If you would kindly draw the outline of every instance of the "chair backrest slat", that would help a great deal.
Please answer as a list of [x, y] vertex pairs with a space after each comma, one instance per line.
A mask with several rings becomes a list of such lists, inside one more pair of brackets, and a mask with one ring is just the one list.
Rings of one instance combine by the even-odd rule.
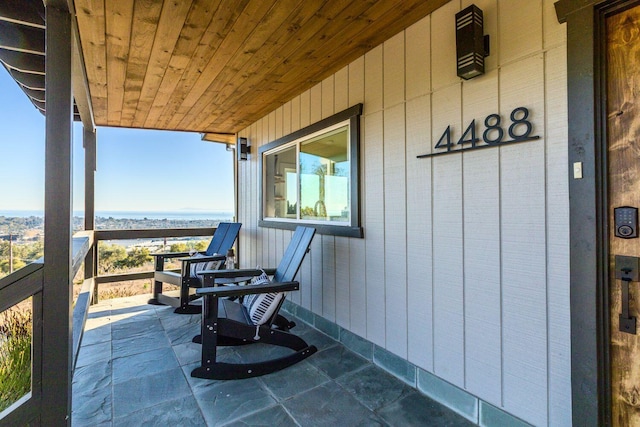
[[313, 238], [316, 230], [311, 227], [298, 226], [295, 231], [289, 244], [274, 275], [274, 282], [284, 282], [293, 281], [300, 268], [301, 264]]
[[232, 247], [237, 237], [242, 224], [240, 223], [228, 223], [224, 222], [219, 224], [205, 253], [210, 256], [216, 253], [222, 255], [226, 255], [227, 250]]

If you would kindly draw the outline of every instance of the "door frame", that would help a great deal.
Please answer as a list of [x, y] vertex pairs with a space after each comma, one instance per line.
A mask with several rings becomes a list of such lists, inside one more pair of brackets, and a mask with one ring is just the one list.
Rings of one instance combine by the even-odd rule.
[[[570, 278], [572, 419], [575, 426], [611, 426], [611, 403], [609, 333], [609, 273], [607, 181], [606, 84], [606, 45], [605, 20], [607, 16], [638, 4], [640, 0], [559, 0], [555, 5], [558, 22], [567, 23], [568, 140], [570, 225]], [[572, 171], [575, 162], [582, 162], [583, 179], [574, 179]]]

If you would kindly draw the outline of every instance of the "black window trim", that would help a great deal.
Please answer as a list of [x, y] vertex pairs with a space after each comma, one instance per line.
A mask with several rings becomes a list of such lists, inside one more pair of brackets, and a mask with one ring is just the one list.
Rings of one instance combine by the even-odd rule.
[[[263, 145], [259, 149], [259, 205], [260, 209], [258, 225], [265, 228], [273, 228], [294, 230], [297, 225], [306, 224], [314, 227], [318, 233], [339, 236], [363, 238], [363, 230], [361, 226], [360, 201], [361, 197], [359, 181], [360, 167], [360, 118], [364, 104], [360, 103], [349, 108], [278, 139]], [[350, 173], [351, 195], [350, 199], [351, 221], [349, 225], [322, 224], [300, 220], [292, 221], [264, 220], [263, 196], [264, 192], [263, 183], [263, 169], [264, 153], [286, 144], [322, 130], [349, 119], [350, 143]]]

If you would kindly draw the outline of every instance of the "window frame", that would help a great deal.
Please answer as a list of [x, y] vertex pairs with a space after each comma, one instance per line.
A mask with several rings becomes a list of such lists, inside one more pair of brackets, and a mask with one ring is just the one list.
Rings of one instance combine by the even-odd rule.
[[[363, 238], [363, 229], [361, 225], [360, 203], [361, 199], [360, 188], [360, 118], [364, 104], [360, 103], [290, 134], [261, 146], [259, 150], [259, 217], [258, 226], [266, 228], [273, 228], [294, 230], [297, 225], [309, 225], [314, 227], [318, 233], [339, 236]], [[279, 149], [285, 149], [285, 145], [296, 145], [296, 162], [299, 163], [299, 146], [304, 142], [305, 138], [321, 132], [343, 122], [348, 122], [350, 170], [349, 174], [350, 184], [350, 220], [341, 225], [336, 222], [329, 223], [309, 220], [276, 218], [265, 218], [265, 188], [264, 163], [266, 155]], [[296, 166], [298, 181], [300, 178], [300, 169]], [[298, 193], [298, 206], [300, 196]]]

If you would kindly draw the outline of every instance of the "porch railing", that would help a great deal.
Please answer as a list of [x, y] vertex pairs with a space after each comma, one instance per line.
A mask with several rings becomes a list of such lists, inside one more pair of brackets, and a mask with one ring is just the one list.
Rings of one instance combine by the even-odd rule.
[[[47, 332], [47, 327], [42, 320], [43, 316], [43, 305], [42, 294], [44, 283], [44, 257], [3, 278], [0, 281], [0, 313], [18, 305], [31, 298], [31, 388], [29, 392], [0, 413], [0, 423], [10, 425], [25, 425], [38, 423], [40, 416], [42, 393], [43, 345], [42, 338]], [[72, 268], [72, 274], [69, 285], [81, 267], [88, 252], [93, 243], [93, 232], [82, 232], [73, 237]], [[80, 299], [76, 303], [73, 313], [75, 328], [75, 319], [86, 319], [87, 303]], [[84, 320], [74, 332], [73, 341], [73, 369], [79, 348]]]
[[[0, 413], [0, 424], [16, 425], [39, 424], [42, 404], [42, 391], [43, 347], [42, 338], [47, 332], [47, 326], [42, 322], [43, 308], [42, 294], [44, 283], [43, 269], [45, 260], [42, 258], [0, 280], [0, 313], [17, 305], [30, 298], [32, 311], [31, 366], [31, 391]], [[149, 278], [153, 278], [153, 271], [98, 276], [97, 249], [99, 241], [112, 240], [127, 240], [153, 238], [212, 236], [216, 228], [186, 228], [181, 229], [113, 230], [105, 230], [87, 231], [76, 233], [73, 238], [72, 269], [69, 286], [73, 285], [72, 281], [83, 264], [85, 268], [85, 276], [80, 293], [76, 299], [73, 311], [73, 354], [71, 370], [73, 372], [81, 342], [89, 306], [93, 300], [92, 296], [96, 294], [100, 283], [104, 283]]]
[[38, 420], [41, 403], [42, 359], [42, 336], [43, 332], [42, 311], [43, 271], [44, 264], [42, 260], [38, 260], [0, 280], [0, 312], [7, 310], [23, 302], [31, 297], [32, 327], [31, 346], [31, 388], [29, 392], [0, 413], [0, 424], [15, 425], [28, 425]]
[[92, 275], [95, 279], [94, 299], [97, 300], [97, 296], [100, 284], [153, 278], [154, 270], [120, 274], [98, 275], [97, 245], [101, 241], [126, 240], [157, 238], [164, 238], [212, 236], [217, 228], [213, 227], [205, 227], [203, 228], [187, 228], [124, 230], [97, 230], [93, 232], [95, 243], [93, 250], [93, 262], [92, 260], [93, 270]]

